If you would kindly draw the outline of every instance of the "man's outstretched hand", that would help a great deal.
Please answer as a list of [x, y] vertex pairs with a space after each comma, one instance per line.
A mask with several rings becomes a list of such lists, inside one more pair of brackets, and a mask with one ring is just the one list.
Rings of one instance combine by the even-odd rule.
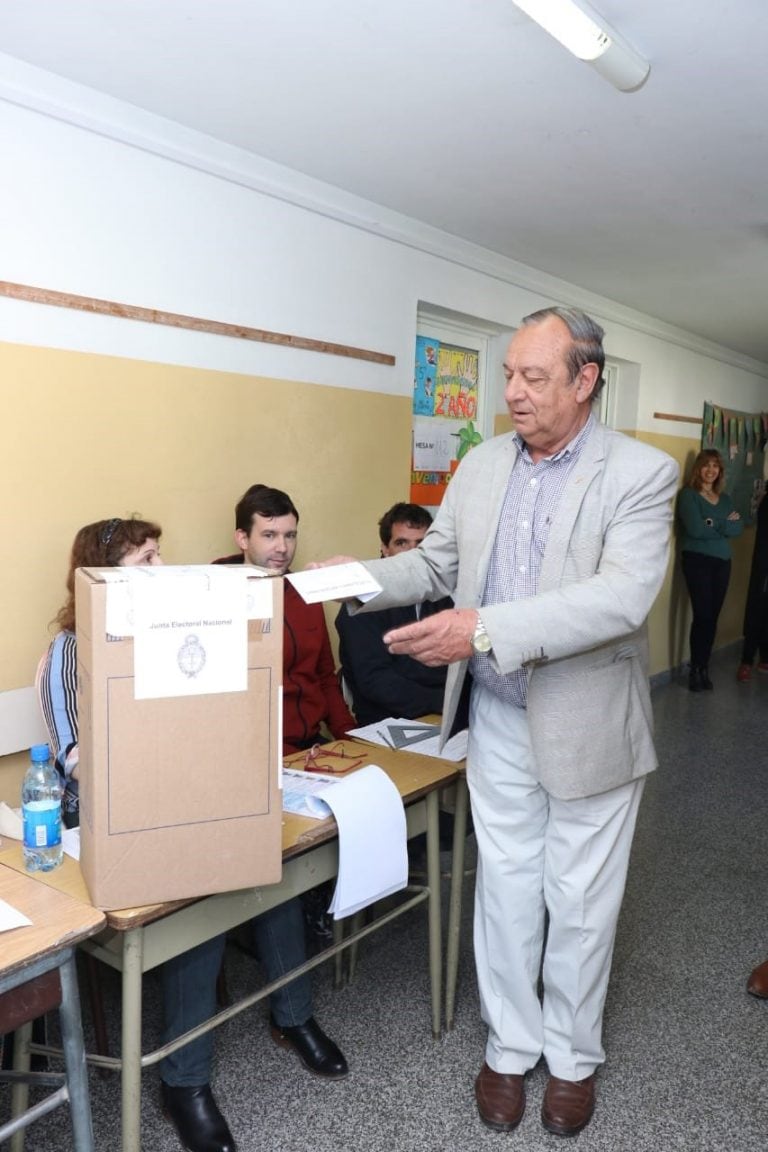
[[478, 612], [474, 609], [449, 609], [415, 622], [390, 631], [384, 635], [383, 639], [390, 653], [396, 655], [408, 655], [429, 667], [440, 666], [472, 657], [473, 650], [470, 642], [478, 622]]

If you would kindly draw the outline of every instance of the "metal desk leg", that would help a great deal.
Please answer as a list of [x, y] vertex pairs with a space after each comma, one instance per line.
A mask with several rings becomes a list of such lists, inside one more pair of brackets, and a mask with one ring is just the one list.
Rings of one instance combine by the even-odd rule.
[[[21, 1025], [14, 1033], [13, 1054], [13, 1065], [14, 1071], [23, 1072], [29, 1072], [31, 1064], [30, 1049], [33, 1023], [30, 1021]], [[29, 1088], [28, 1083], [14, 1083], [11, 1089], [11, 1117], [18, 1117], [28, 1108]], [[24, 1152], [25, 1131], [23, 1127], [12, 1135], [10, 1145], [10, 1152]]]
[[468, 792], [466, 774], [462, 773], [457, 781], [455, 805], [448, 929], [446, 971], [446, 1027], [449, 1031], [454, 1026], [455, 998], [458, 968], [464, 872], [464, 862], [468, 800]]
[[62, 997], [59, 1011], [74, 1141], [75, 1152], [93, 1152], [93, 1132], [78, 986], [77, 974], [74, 953], [70, 953], [69, 957], [59, 968], [62, 991]]
[[[353, 943], [348, 950], [347, 966], [348, 978], [348, 983], [354, 979], [358, 952], [358, 947], [357, 943]], [[365, 923], [365, 910], [360, 910], [352, 916], [352, 933], [356, 932], [362, 929]]]
[[439, 792], [433, 789], [426, 797], [427, 849], [427, 881], [429, 889], [429, 942], [432, 1016], [432, 1030], [434, 1039], [438, 1039], [441, 1034], [441, 1000], [442, 960], [441, 935], [441, 906], [439, 844]]
[[122, 1152], [141, 1152], [140, 1127], [141, 1097], [141, 1030], [143, 947], [144, 941], [143, 928], [139, 927], [125, 932], [123, 939], [122, 972], [122, 1023], [121, 1046], [122, 1071], [121, 1078], [122, 1102]]
[[[344, 952], [338, 952], [334, 959], [334, 980], [333, 985], [335, 990], [342, 988], [344, 984]], [[333, 920], [333, 941], [334, 945], [340, 944], [344, 936], [345, 926], [343, 920]]]

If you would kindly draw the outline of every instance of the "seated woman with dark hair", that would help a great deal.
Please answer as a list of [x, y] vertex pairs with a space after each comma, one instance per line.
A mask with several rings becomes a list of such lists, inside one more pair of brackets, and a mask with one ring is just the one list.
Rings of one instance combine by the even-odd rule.
[[67, 583], [67, 599], [55, 618], [60, 630], [51, 643], [38, 671], [38, 688], [44, 717], [52, 743], [56, 766], [66, 782], [62, 802], [62, 814], [66, 827], [76, 827], [79, 823], [78, 774], [78, 731], [76, 685], [75, 586], [75, 570], [80, 567], [110, 567], [161, 564], [159, 545], [161, 530], [158, 525], [134, 517], [126, 520], [116, 518], [87, 525], [77, 532], [72, 548]]
[[[74, 585], [76, 567], [112, 567], [161, 563], [159, 544], [161, 529], [157, 524], [136, 518], [99, 521], [81, 528], [74, 539], [67, 580], [68, 598], [55, 620], [61, 626], [39, 668], [38, 681], [41, 703], [53, 746], [57, 766], [65, 779], [66, 822], [71, 828], [79, 823], [75, 608]], [[168, 1056], [160, 1063], [162, 1104], [165, 1115], [172, 1121], [187, 1152], [233, 1152], [236, 1143], [209, 1087], [214, 1043], [210, 1032]], [[225, 935], [220, 935], [166, 962], [160, 969], [165, 1021], [164, 1044], [208, 1019], [216, 1010], [216, 982], [225, 946]], [[349, 1071], [344, 1056], [312, 1017], [311, 981], [305, 973], [270, 996], [272, 1037], [280, 1044], [293, 1049], [308, 1070], [327, 1079], [340, 1079]], [[270, 983], [306, 960], [303, 917], [300, 903], [295, 897], [251, 921], [255, 946]]]

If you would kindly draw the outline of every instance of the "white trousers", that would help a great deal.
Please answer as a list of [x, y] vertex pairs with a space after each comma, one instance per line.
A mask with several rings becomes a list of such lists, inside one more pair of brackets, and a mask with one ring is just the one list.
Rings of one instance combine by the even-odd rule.
[[[526, 712], [507, 703], [475, 684], [471, 700], [468, 777], [478, 849], [474, 941], [482, 1015], [489, 1028], [486, 1055], [488, 1066], [500, 1073], [524, 1074], [544, 1056], [552, 1076], [575, 1081], [590, 1075], [604, 1059], [601, 1033], [616, 927], [626, 880], [630, 850], [644, 779], [587, 798], [561, 801], [549, 795], [536, 780]], [[546, 908], [550, 918], [542, 967]], [[543, 1003], [537, 994], [540, 971], [544, 988]]]

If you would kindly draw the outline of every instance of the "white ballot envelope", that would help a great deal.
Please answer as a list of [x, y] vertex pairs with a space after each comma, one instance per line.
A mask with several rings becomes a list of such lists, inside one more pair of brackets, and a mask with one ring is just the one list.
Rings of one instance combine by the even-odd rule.
[[306, 603], [310, 604], [332, 600], [356, 599], [365, 603], [380, 593], [382, 588], [361, 562], [352, 562], [287, 574], [286, 579], [290, 581]]

